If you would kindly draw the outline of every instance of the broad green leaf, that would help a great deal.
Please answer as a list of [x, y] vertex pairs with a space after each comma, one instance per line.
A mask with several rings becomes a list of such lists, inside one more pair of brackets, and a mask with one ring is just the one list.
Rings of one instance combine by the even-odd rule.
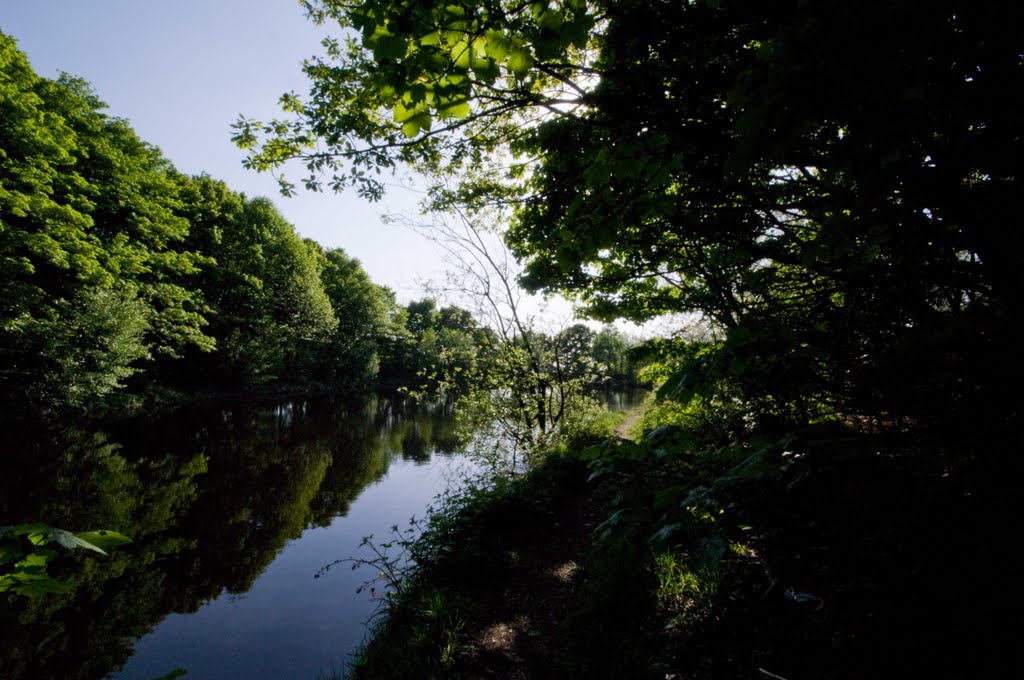
[[[384, 26], [378, 24], [369, 26], [364, 30], [363, 39], [364, 46], [375, 50], [378, 43], [381, 39], [390, 34]], [[373, 27], [372, 31], [368, 30]]]
[[462, 74], [457, 74], [453, 73], [445, 76], [440, 79], [438, 85], [442, 88], [457, 88], [461, 89], [461, 85], [466, 81], [466, 76]]
[[407, 121], [403, 124], [401, 129], [403, 134], [408, 138], [411, 139], [415, 138], [419, 133], [421, 129], [420, 125], [415, 119]]
[[399, 59], [405, 56], [408, 50], [408, 44], [406, 40], [400, 36], [388, 35], [384, 35], [377, 39], [373, 48], [374, 52], [374, 58], [379, 61], [385, 59]]
[[486, 57], [487, 44], [487, 40], [485, 36], [478, 36], [473, 40], [472, 45], [474, 56], [474, 60], [477, 61]]
[[52, 533], [49, 540], [57, 543], [63, 547], [69, 549], [78, 548], [74, 535], [69, 532], [63, 530], [55, 529]]
[[533, 46], [538, 58], [545, 60], [553, 59], [559, 55], [563, 47], [561, 41], [554, 37], [543, 36], [534, 41]]
[[473, 51], [471, 46], [464, 40], [459, 40], [451, 49], [450, 53], [456, 67], [464, 70], [469, 69], [472, 62]]
[[534, 59], [528, 48], [514, 48], [509, 51], [508, 67], [517, 78], [523, 78], [535, 64]]
[[40, 545], [48, 539], [52, 531], [52, 527], [43, 523], [25, 523], [27, 524], [16, 525], [10, 528], [10, 532], [16, 535], [23, 535], [27, 537], [29, 541], [35, 545]]
[[447, 105], [440, 113], [443, 117], [464, 118], [468, 116], [471, 112], [469, 101], [464, 100]]
[[511, 45], [511, 40], [501, 32], [492, 30], [487, 32], [484, 52], [491, 58], [500, 63], [504, 62], [508, 56]]
[[131, 543], [131, 539], [123, 535], [116, 532], [105, 530], [97, 530], [77, 534], [78, 538], [91, 544], [103, 548], [110, 548], [126, 544]]
[[557, 31], [562, 27], [564, 20], [560, 13], [550, 10], [545, 10], [540, 15], [537, 20], [538, 25], [542, 28], [552, 31]]
[[20, 577], [29, 578], [33, 578], [37, 575], [45, 573], [48, 561], [53, 557], [52, 552], [45, 551], [42, 551], [24, 556], [22, 560], [15, 564], [14, 569], [15, 573]]
[[69, 549], [74, 549], [79, 547], [88, 549], [104, 555], [108, 554], [103, 549], [67, 531], [56, 529], [53, 534], [52, 540]]
[[407, 106], [406, 100], [403, 98], [395, 104], [393, 111], [394, 120], [398, 123], [402, 123], [413, 117], [418, 112], [415, 106]]
[[473, 69], [474, 75], [480, 80], [487, 83], [493, 83], [501, 74], [498, 63], [490, 59], [483, 59], [474, 64]]
[[433, 45], [439, 45], [441, 41], [441, 35], [439, 31], [434, 31], [423, 36], [419, 40], [420, 44], [424, 46]]
[[577, 48], [581, 49], [585, 48], [589, 40], [590, 33], [594, 26], [594, 21], [592, 17], [588, 15], [580, 15], [571, 21], [566, 23], [562, 28], [561, 35], [562, 39]]

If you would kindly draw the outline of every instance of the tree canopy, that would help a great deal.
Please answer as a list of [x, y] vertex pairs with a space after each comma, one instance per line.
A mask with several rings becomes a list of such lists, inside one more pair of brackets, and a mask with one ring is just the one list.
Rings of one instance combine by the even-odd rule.
[[1022, 291], [1021, 233], [1012, 227], [1020, 188], [1022, 40], [1011, 27], [1020, 23], [1022, 9], [950, 0], [928, 3], [755, 2], [751, 0], [467, 2], [309, 0], [302, 3], [313, 21], [338, 24], [342, 36], [305, 64], [310, 95], [286, 94], [281, 100], [286, 117], [269, 123], [240, 119], [235, 137], [253, 168], [284, 172], [292, 159], [306, 163], [305, 187], [352, 188], [373, 199], [383, 192], [376, 172], [405, 162], [435, 178], [429, 207], [473, 211], [505, 224], [507, 241], [526, 266], [526, 285], [575, 295], [598, 318], [648, 319], [667, 312], [696, 312], [713, 321], [717, 336], [669, 382], [685, 390], [730, 379], [768, 411], [801, 418], [820, 408], [932, 418], [983, 411], [1015, 355], [1006, 339]]
[[178, 172], [158, 149], [140, 140], [127, 122], [106, 114], [104, 105], [84, 81], [65, 75], [55, 80], [37, 77], [12, 38], [0, 35], [0, 406], [11, 417], [72, 409], [79, 412], [134, 403], [169, 390], [184, 392], [253, 389], [361, 388], [377, 377], [381, 354], [395, 355], [394, 294], [370, 281], [360, 264], [340, 250], [327, 251], [298, 235], [269, 200], [244, 196], [209, 176], [188, 177]]

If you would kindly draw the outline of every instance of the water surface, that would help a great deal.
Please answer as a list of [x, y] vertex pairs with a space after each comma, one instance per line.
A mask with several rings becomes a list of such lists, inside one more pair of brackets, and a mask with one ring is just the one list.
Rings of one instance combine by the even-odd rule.
[[[7, 431], [0, 436], [5, 458], [0, 483], [0, 525], [39, 520], [71, 531], [109, 528], [132, 537], [133, 543], [104, 558], [72, 553], [60, 575], [76, 580], [73, 593], [19, 601], [16, 611], [0, 612], [0, 678], [158, 679], [182, 668], [190, 679], [314, 678], [342, 667], [367, 634], [365, 624], [379, 603], [368, 590], [356, 591], [377, 573], [372, 567], [335, 566], [320, 578], [313, 577], [326, 563], [350, 557], [370, 557], [361, 540], [372, 534], [385, 541], [392, 524], [405, 526], [471, 466], [454, 436], [450, 409], [443, 405], [416, 406], [397, 398], [372, 397], [354, 402], [335, 399], [296, 400], [265, 404], [204, 404], [162, 417], [132, 420], [104, 430], [69, 429], [59, 432]], [[630, 406], [638, 395], [610, 394], [605, 399], [614, 409]]]
[[368, 554], [358, 546], [365, 535], [385, 535], [391, 525], [422, 515], [432, 498], [457, 477], [465, 459], [457, 453], [449, 413], [443, 406], [415, 407], [400, 400], [376, 397], [357, 403], [329, 400], [302, 400], [263, 405], [209, 405], [187, 409], [164, 418], [131, 422], [106, 432], [8, 433], [9, 471], [0, 481], [0, 525], [34, 519], [72, 530], [110, 528], [132, 536], [134, 543], [102, 559], [78, 557], [67, 571], [78, 582], [74, 593], [29, 601], [0, 625], [0, 668], [2, 677], [133, 678], [151, 680], [181, 668], [194, 678], [315, 678], [319, 672], [339, 668], [365, 635], [364, 623], [377, 604], [369, 592], [355, 592], [375, 571], [335, 567], [318, 580], [312, 576], [331, 560]]

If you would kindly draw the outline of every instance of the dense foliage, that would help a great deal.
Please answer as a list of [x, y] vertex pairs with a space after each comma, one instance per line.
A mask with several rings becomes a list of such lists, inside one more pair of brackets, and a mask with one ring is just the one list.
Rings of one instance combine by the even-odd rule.
[[[1004, 485], [1021, 473], [1014, 445], [1021, 413], [1011, 389], [1023, 376], [1013, 340], [1024, 284], [1024, 243], [1015, 223], [1022, 178], [1024, 48], [1021, 7], [952, 0], [845, 3], [832, 0], [445, 0], [302, 0], [310, 19], [341, 30], [305, 67], [310, 93], [283, 95], [281, 121], [238, 120], [235, 138], [254, 169], [276, 172], [287, 194], [291, 162], [302, 161], [305, 188], [353, 189], [374, 199], [384, 191], [377, 170], [410, 165], [429, 182], [428, 208], [498, 230], [525, 269], [519, 281], [530, 289], [571, 294], [597, 319], [649, 320], [669, 313], [691, 320], [676, 336], [647, 344], [648, 377], [664, 385], [642, 424], [645, 442], [606, 444], [583, 452], [605, 521], [588, 527], [585, 507], [574, 521], [593, 541], [571, 592], [532, 607], [531, 599], [551, 584], [526, 566], [556, 549], [560, 524], [513, 512], [501, 483], [442, 508], [441, 526], [458, 530], [420, 543], [417, 567], [363, 662], [370, 676], [401, 676], [416, 667], [455, 677], [548, 675], [561, 664], [567, 677], [842, 677], [970, 674], [978, 659], [996, 666], [1019, 599], [1016, 576], [990, 555], [1021, 510]], [[552, 413], [546, 353], [520, 331], [497, 366], [514, 411], [489, 398], [490, 417], [512, 414], [535, 436]], [[517, 511], [537, 500], [528, 483], [513, 495]], [[972, 583], [969, 596], [949, 592], [952, 582]], [[573, 599], [568, 618], [545, 611], [562, 605]]]
[[359, 389], [372, 383], [380, 372], [410, 383], [427, 360], [408, 356], [439, 356], [438, 343], [476, 326], [457, 310], [443, 310], [446, 330], [421, 338], [405, 329], [406, 313], [388, 290], [371, 282], [356, 259], [301, 238], [267, 198], [250, 198], [205, 175], [189, 177], [177, 172], [157, 149], [139, 140], [126, 121], [103, 114], [104, 105], [83, 81], [65, 75], [55, 81], [36, 76], [13, 40], [0, 34], [0, 377], [0, 403], [8, 415], [95, 411], [152, 399], [158, 394], [323, 388]]
[[990, 415], [1009, 371], [1019, 377], [1009, 329], [1020, 308], [1022, 243], [1013, 223], [1020, 186], [1022, 45], [1017, 32], [1021, 9], [951, 0], [929, 3], [753, 2], [746, 0], [672, 2], [563, 0], [531, 3], [309, 0], [303, 3], [312, 19], [344, 28], [345, 41], [327, 40], [324, 55], [306, 62], [310, 96], [285, 95], [283, 121], [239, 121], [236, 141], [251, 152], [250, 166], [277, 171], [297, 157], [309, 162], [306, 186], [352, 187], [373, 198], [383, 190], [377, 176], [365, 170], [411, 163], [436, 178], [431, 206], [476, 212], [507, 226], [506, 239], [526, 264], [527, 285], [574, 294], [598, 317], [643, 320], [668, 312], [698, 312], [713, 328], [701, 348], [679, 347], [671, 387], [711, 393], [726, 380], [765, 417], [799, 423], [827, 411], [946, 424]]

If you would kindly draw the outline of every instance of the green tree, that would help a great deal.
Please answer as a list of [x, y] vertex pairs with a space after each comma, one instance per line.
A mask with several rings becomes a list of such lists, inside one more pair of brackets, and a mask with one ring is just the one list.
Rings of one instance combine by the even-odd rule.
[[596, 362], [612, 384], [621, 387], [630, 387], [639, 384], [638, 369], [629, 353], [633, 343], [619, 331], [610, 325], [604, 327], [594, 335], [591, 347], [592, 358]]
[[389, 301], [394, 295], [371, 281], [356, 259], [349, 257], [342, 249], [332, 249], [325, 252], [327, 263], [321, 274], [324, 287], [338, 322], [329, 347], [325, 352], [327, 377], [334, 382], [351, 386], [363, 386], [376, 377], [379, 371], [382, 339], [390, 334]]
[[10, 37], [0, 34], [0, 263], [0, 393], [6, 405], [15, 411], [90, 406], [116, 389], [151, 356], [179, 356], [186, 347], [210, 348], [213, 340], [204, 334], [201, 297], [189, 286], [202, 258], [181, 248], [188, 224], [174, 213], [178, 205], [172, 168], [157, 150], [140, 142], [126, 123], [100, 113], [104, 106], [82, 81], [65, 76], [56, 81], [37, 77]]
[[203, 176], [195, 178], [179, 177], [185, 202], [180, 211], [191, 225], [189, 245], [208, 259], [202, 273], [202, 286], [209, 309], [210, 332], [217, 340], [217, 351], [205, 359], [193, 355], [189, 358], [206, 376], [237, 385], [259, 385], [283, 380], [297, 385], [310, 378], [338, 323], [320, 277], [328, 262], [319, 246], [304, 241], [267, 199], [248, 199], [228, 189], [225, 183]]
[[[27, 321], [9, 336], [23, 350], [28, 350], [36, 358], [28, 368], [31, 372], [18, 375], [17, 382], [27, 386], [27, 396], [32, 403], [59, 404], [86, 411], [94, 399], [105, 397], [123, 387], [123, 381], [138, 371], [137, 361], [149, 357], [149, 349], [144, 337], [149, 327], [147, 305], [127, 292], [100, 289], [85, 292], [73, 301], [58, 300], [54, 305], [55, 315], [50, 318]], [[11, 377], [20, 366], [13, 366], [6, 374]]]
[[553, 339], [554, 358], [557, 363], [556, 369], [571, 378], [578, 378], [590, 382], [595, 381], [598, 367], [592, 356], [592, 348], [596, 334], [584, 324], [576, 323], [560, 331]]
[[1021, 178], [1021, 37], [1011, 30], [1024, 10], [950, 0], [921, 3], [756, 2], [752, 0], [675, 2], [404, 2], [313, 0], [303, 3], [312, 19], [355, 32], [345, 43], [327, 41], [326, 55], [306, 63], [311, 96], [283, 98], [290, 119], [263, 124], [240, 120], [235, 141], [250, 151], [249, 166], [276, 170], [299, 157], [312, 169], [304, 184], [349, 187], [377, 197], [382, 185], [367, 169], [410, 163], [438, 178], [431, 194], [433, 207], [493, 211], [510, 225], [506, 238], [526, 264], [526, 285], [575, 294], [599, 318], [647, 319], [666, 312], [697, 312], [717, 325], [723, 338], [672, 381], [733, 381], [766, 413], [802, 420], [818, 407], [865, 413], [913, 414], [918, 420], [982, 416], [1007, 366], [1017, 366], [1007, 331], [1019, 313], [1023, 271], [1020, 230], [1013, 229]]
[[40, 94], [49, 109], [64, 119], [74, 132], [79, 147], [75, 154], [75, 168], [88, 182], [85, 197], [89, 202], [90, 234], [101, 246], [100, 259], [109, 281], [129, 282], [137, 289], [139, 298], [150, 307], [149, 341], [154, 354], [177, 358], [191, 345], [207, 351], [213, 346], [213, 340], [202, 332], [205, 321], [201, 295], [193, 286], [203, 257], [182, 247], [189, 230], [189, 222], [178, 214], [181, 207], [175, 170], [157, 149], [140, 140], [126, 121], [99, 113], [106, 107], [83, 80], [64, 75], [57, 81], [40, 80]]

